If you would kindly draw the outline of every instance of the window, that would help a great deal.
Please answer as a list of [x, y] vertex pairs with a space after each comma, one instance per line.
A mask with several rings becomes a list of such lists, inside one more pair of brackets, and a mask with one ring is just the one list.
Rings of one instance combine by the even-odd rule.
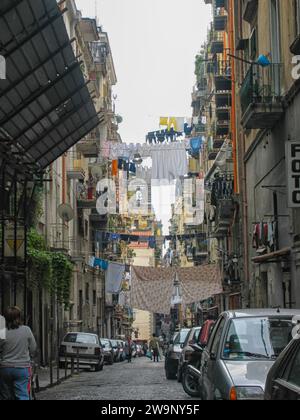
[[280, 40], [280, 5], [279, 0], [271, 0], [271, 16], [270, 20], [271, 40], [271, 44], [272, 52], [271, 50], [272, 58], [272, 62], [275, 63], [281, 63]]
[[96, 290], [93, 290], [93, 305], [96, 306], [97, 302], [97, 295]]
[[79, 334], [73, 333], [75, 334], [69, 334], [65, 337], [64, 342], [70, 343], [85, 344], [98, 344], [97, 339], [97, 337], [93, 335], [83, 334]]
[[247, 318], [241, 319], [232, 320], [230, 326], [226, 339], [223, 351], [223, 355], [224, 359], [235, 360], [275, 359], [288, 344], [291, 338], [292, 324], [290, 320], [281, 319], [257, 318]]
[[300, 0], [295, 0], [295, 10], [296, 26], [296, 35], [300, 35]]
[[226, 321], [224, 318], [222, 318], [216, 330], [213, 340], [211, 348], [211, 354], [217, 355], [222, 336]]
[[90, 284], [86, 283], [86, 291], [85, 289], [86, 294], [85, 292], [86, 302], [89, 302], [90, 301], [89, 292], [89, 285]]
[[297, 385], [295, 386], [300, 387], [300, 347], [298, 344], [298, 352], [295, 359], [294, 359], [291, 370], [289, 374], [288, 382], [292, 384], [293, 385]]

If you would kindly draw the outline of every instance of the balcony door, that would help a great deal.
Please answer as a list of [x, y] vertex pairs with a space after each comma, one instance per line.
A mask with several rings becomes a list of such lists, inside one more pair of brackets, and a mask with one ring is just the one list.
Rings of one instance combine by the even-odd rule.
[[[271, 40], [271, 59], [272, 63], [277, 64], [281, 63], [281, 36], [280, 13], [280, 0], [271, 0], [270, 3], [271, 10], [270, 11], [270, 18]], [[269, 76], [272, 83], [272, 95], [277, 96], [281, 95], [280, 77], [281, 67], [275, 65], [268, 70], [272, 72]]]
[[271, 48], [272, 62], [275, 63], [279, 63], [281, 62], [280, 41], [280, 6], [279, 1], [281, 0], [271, 0]]

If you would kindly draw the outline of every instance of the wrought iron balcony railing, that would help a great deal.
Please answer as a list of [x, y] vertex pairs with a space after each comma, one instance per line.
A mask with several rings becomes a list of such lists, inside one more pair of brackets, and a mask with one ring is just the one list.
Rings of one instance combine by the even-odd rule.
[[282, 96], [283, 64], [272, 64], [266, 67], [261, 66], [256, 64], [252, 64], [249, 69], [243, 82], [240, 92], [241, 105], [243, 117], [242, 119], [242, 123], [244, 127], [249, 129], [272, 128], [281, 116], [283, 112], [282, 101], [281, 102]]

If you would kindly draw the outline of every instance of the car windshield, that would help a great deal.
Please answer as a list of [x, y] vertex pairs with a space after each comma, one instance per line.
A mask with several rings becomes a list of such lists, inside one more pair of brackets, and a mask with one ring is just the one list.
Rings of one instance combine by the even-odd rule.
[[78, 334], [69, 334], [65, 337], [64, 341], [68, 343], [87, 344], [98, 344], [97, 339], [96, 337], [92, 335]]
[[195, 330], [194, 337], [194, 342], [197, 343], [199, 339], [201, 331], [201, 328], [199, 328]]
[[105, 347], [106, 348], [111, 348], [110, 342], [107, 340], [105, 340], [101, 339], [102, 346], [103, 344]]
[[181, 330], [176, 337], [174, 341], [175, 346], [176, 345], [180, 344], [184, 344], [185, 341], [188, 334], [189, 334], [190, 330], [188, 329], [183, 329], [185, 330]]
[[292, 338], [292, 331], [293, 325], [291, 319], [255, 318], [250, 318], [246, 319], [240, 319], [232, 320], [230, 326], [226, 339], [223, 352], [224, 359], [233, 360], [276, 359], [283, 350], [288, 344]]

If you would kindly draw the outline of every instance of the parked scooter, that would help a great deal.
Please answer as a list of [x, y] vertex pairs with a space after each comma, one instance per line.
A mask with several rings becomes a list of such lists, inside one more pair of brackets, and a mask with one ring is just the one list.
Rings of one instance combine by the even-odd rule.
[[200, 370], [201, 364], [201, 360], [203, 351], [203, 347], [197, 344], [192, 344], [191, 346], [194, 350], [192, 357], [191, 363], [187, 367], [183, 373], [182, 382], [183, 388], [186, 393], [190, 396], [194, 398], [196, 397], [200, 397], [200, 393], [199, 380], [201, 376]]

